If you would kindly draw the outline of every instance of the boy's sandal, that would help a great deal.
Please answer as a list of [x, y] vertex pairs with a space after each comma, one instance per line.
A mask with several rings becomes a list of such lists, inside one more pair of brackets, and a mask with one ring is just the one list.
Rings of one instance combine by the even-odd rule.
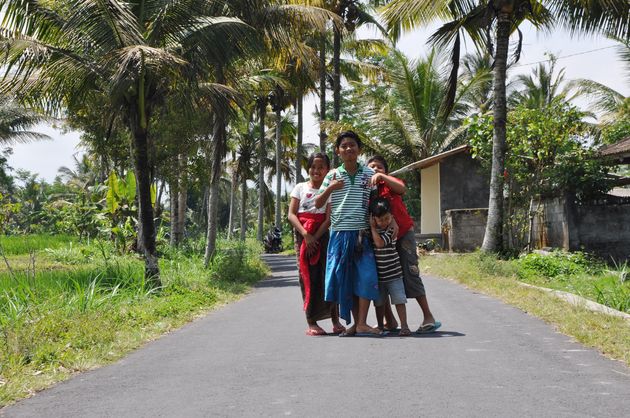
[[402, 337], [411, 336], [412, 334], [409, 328], [407, 327], [403, 328], [401, 328], [401, 329], [398, 334], [398, 335]]

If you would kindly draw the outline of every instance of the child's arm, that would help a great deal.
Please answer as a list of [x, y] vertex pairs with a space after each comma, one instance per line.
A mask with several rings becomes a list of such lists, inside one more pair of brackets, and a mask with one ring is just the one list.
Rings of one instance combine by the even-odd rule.
[[335, 170], [329, 184], [315, 199], [315, 205], [318, 209], [324, 206], [328, 200], [333, 191], [338, 190], [343, 188], [344, 184], [343, 180], [336, 179], [337, 174]]
[[299, 234], [306, 238], [306, 235], [309, 235], [299, 220], [297, 216], [299, 205], [300, 202], [298, 198], [292, 197], [290, 202], [289, 209], [288, 220], [290, 223], [296, 230]]
[[379, 233], [377, 229], [376, 223], [373, 217], [371, 215], [370, 218], [370, 225], [371, 233], [375, 248], [382, 248], [385, 246], [385, 242]]
[[331, 206], [332, 205], [328, 204], [326, 210], [326, 216], [325, 220], [320, 226], [316, 232], [314, 236], [315, 240], [318, 240], [325, 234], [329, 227], [331, 222], [330, 218]]
[[389, 175], [381, 173], [375, 173], [371, 179], [371, 183], [375, 185], [382, 181], [395, 193], [400, 195], [404, 195], [407, 190], [405, 184], [401, 180]]

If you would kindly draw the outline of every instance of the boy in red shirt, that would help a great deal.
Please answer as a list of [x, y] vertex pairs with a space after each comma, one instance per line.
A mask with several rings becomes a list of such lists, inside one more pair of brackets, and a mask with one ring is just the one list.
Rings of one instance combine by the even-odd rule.
[[435, 320], [429, 307], [423, 283], [419, 273], [413, 220], [410, 216], [401, 196], [406, 192], [406, 187], [403, 181], [387, 174], [389, 169], [386, 160], [381, 156], [376, 155], [369, 159], [367, 165], [376, 172], [371, 179], [371, 183], [378, 187], [378, 196], [387, 198], [390, 202], [392, 215], [399, 228], [397, 244], [397, 248], [402, 266], [405, 291], [407, 298], [415, 298], [423, 312], [424, 320], [416, 332], [421, 333], [435, 332], [441, 326], [440, 322]]

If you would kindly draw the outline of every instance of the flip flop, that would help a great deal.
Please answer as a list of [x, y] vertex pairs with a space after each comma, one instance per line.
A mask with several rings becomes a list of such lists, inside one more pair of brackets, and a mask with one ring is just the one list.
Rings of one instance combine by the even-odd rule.
[[399, 334], [401, 330], [400, 328], [396, 328], [390, 329], [384, 328], [382, 331], [383, 334], [388, 335], [397, 335]]
[[416, 332], [417, 333], [419, 334], [432, 333], [434, 332], [442, 326], [440, 325], [442, 325], [440, 321], [435, 321], [434, 323], [424, 324], [426, 325], [421, 325]]
[[345, 331], [340, 334], [339, 333], [339, 337], [353, 337], [374, 338], [380, 338], [385, 336], [385, 333], [381, 332], [376, 333], [366, 332], [357, 332], [353, 334], [349, 334]]
[[405, 337], [413, 335], [412, 334], [409, 328], [402, 328], [399, 333], [398, 335], [401, 337]]
[[307, 336], [320, 336], [327, 335], [326, 331], [322, 329], [314, 329], [310, 328], [305, 331]]
[[341, 325], [342, 326], [333, 326], [332, 334], [341, 334], [345, 332], [346, 330], [346, 328], [345, 327]]

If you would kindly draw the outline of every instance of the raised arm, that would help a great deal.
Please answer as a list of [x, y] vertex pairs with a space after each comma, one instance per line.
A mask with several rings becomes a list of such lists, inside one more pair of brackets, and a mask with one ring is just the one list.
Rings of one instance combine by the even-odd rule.
[[[338, 190], [343, 188], [344, 184], [343, 180], [336, 179], [337, 172], [335, 171], [329, 183], [323, 191], [316, 197], [315, 201], [315, 205], [318, 209], [324, 206], [328, 200], [333, 191]], [[323, 183], [325, 184], [326, 179]]]
[[404, 195], [407, 190], [405, 185], [403, 181], [395, 177], [385, 174], [381, 173], [377, 173], [372, 176], [371, 182], [374, 186], [382, 181], [395, 193], [399, 195]]

